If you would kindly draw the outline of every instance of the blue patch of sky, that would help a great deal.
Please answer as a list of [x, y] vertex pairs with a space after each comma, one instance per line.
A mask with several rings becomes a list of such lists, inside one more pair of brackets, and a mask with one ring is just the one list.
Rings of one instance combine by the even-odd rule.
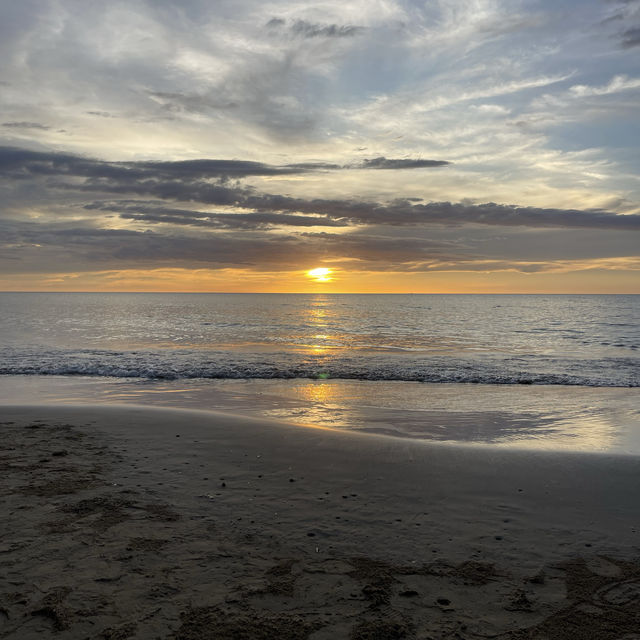
[[353, 50], [341, 63], [339, 76], [336, 80], [337, 95], [346, 96], [348, 102], [374, 97], [379, 95], [392, 94], [403, 88], [415, 72], [405, 50], [401, 44], [396, 41], [392, 40], [381, 47], [378, 42], [369, 40], [366, 45]]
[[617, 120], [608, 122], [600, 122], [596, 124], [584, 123], [572, 123], [560, 125], [554, 128], [552, 141], [554, 147], [560, 146], [566, 150], [580, 150], [592, 148], [607, 148], [611, 149], [622, 148], [636, 151], [635, 156], [640, 161], [640, 153], [638, 149], [638, 140], [640, 140], [640, 123], [632, 121]]

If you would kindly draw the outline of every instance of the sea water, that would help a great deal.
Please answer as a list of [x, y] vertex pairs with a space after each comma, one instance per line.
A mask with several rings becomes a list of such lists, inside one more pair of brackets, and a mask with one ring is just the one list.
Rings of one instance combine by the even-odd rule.
[[292, 378], [561, 385], [636, 387], [640, 385], [640, 295], [403, 295], [269, 294], [54, 293], [0, 293], [0, 374], [81, 375], [159, 379], [217, 378]]

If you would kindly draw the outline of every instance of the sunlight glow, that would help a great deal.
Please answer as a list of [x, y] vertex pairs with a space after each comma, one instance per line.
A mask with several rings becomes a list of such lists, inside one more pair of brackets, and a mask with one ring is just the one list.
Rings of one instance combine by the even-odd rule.
[[332, 280], [331, 276], [332, 270], [328, 268], [315, 268], [307, 272], [307, 276], [313, 279], [317, 282], [328, 282]]

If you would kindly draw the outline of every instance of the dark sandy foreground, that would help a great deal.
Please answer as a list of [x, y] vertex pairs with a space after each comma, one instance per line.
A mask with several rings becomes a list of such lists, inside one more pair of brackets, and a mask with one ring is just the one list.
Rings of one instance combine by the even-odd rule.
[[437, 445], [365, 435], [354, 435], [215, 414], [123, 407], [1, 407], [0, 412], [0, 638], [49, 638], [304, 639], [557, 639], [640, 640], [640, 458], [537, 453]]

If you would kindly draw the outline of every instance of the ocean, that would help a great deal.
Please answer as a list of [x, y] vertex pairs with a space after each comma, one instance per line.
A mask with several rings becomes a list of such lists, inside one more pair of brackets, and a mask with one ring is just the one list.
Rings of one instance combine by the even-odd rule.
[[0, 293], [0, 402], [116, 402], [252, 413], [310, 424], [432, 440], [544, 446], [604, 450], [640, 450], [640, 406], [637, 388], [640, 384], [640, 295], [417, 295], [96, 293]]
[[640, 385], [640, 295], [354, 295], [308, 294], [18, 293], [1, 293], [0, 298], [0, 374], [80, 375], [161, 379], [218, 378], [295, 378], [479, 383], [486, 384], [528, 384], [635, 387]]

